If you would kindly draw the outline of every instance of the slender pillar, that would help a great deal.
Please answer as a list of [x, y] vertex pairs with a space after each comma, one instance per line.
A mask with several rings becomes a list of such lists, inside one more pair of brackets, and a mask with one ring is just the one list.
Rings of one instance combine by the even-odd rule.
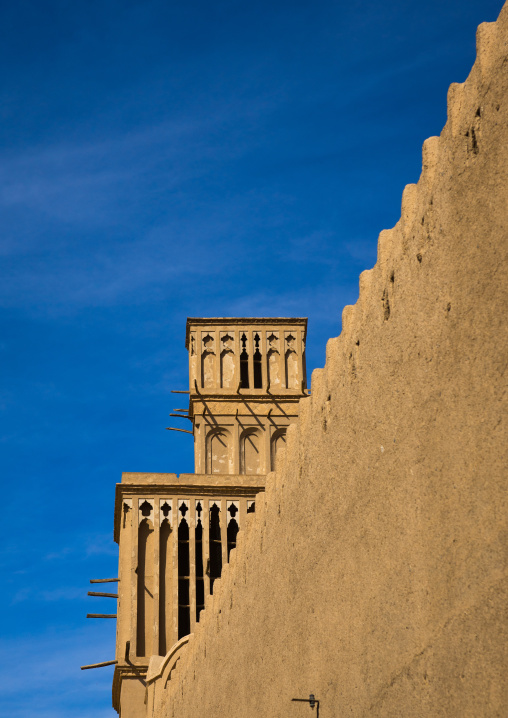
[[209, 501], [203, 501], [202, 503], [203, 509], [202, 517], [203, 529], [203, 559], [204, 581], [204, 586], [205, 604], [206, 602], [206, 597], [210, 595], [210, 558], [209, 535]]
[[187, 514], [189, 526], [189, 604], [190, 626], [190, 633], [194, 632], [196, 620], [196, 557], [195, 534], [196, 521], [195, 510], [196, 502], [188, 499], [188, 504], [189, 510]]
[[254, 336], [255, 332], [251, 331], [246, 331], [245, 334], [247, 338], [247, 350], [249, 357], [248, 366], [249, 386], [249, 390], [254, 389], [254, 373], [253, 369], [254, 357]]
[[173, 506], [173, 521], [172, 562], [172, 574], [173, 578], [172, 587], [172, 628], [173, 644], [178, 640], [178, 528], [179, 522], [178, 499], [175, 495], [172, 502]]
[[297, 352], [298, 372], [298, 388], [303, 392], [303, 378], [304, 376], [302, 358], [303, 360], [303, 351], [302, 330], [298, 329], [295, 333], [296, 333], [296, 348]]
[[220, 507], [220, 517], [221, 539], [222, 567], [223, 571], [227, 561], [227, 521], [226, 500], [222, 499], [217, 502]]
[[132, 521], [131, 525], [132, 533], [131, 543], [132, 547], [131, 560], [131, 611], [130, 640], [130, 646], [131, 656], [137, 656], [137, 633], [138, 611], [138, 598], [137, 593], [138, 583], [137, 579], [138, 563], [138, 542], [139, 520], [139, 504], [145, 499], [134, 499], [133, 504]]

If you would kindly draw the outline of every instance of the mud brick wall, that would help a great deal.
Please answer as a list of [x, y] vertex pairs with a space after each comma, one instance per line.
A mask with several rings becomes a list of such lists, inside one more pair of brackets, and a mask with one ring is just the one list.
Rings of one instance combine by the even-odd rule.
[[343, 333], [328, 342], [326, 366], [312, 374], [312, 396], [301, 401], [299, 422], [290, 428], [287, 448], [246, 531], [241, 531], [237, 551], [155, 708], [155, 716], [223, 718], [312, 717], [308, 704], [290, 701], [314, 693], [320, 701], [320, 717], [453, 717], [508, 716], [507, 597], [506, 406], [503, 379], [506, 357], [508, 197], [508, 10], [505, 6], [497, 22], [478, 27], [477, 58], [467, 82], [449, 87], [448, 120], [441, 134], [424, 142], [422, 177], [403, 192], [401, 219], [394, 228], [380, 233], [376, 267], [361, 274], [359, 302], [343, 311]]

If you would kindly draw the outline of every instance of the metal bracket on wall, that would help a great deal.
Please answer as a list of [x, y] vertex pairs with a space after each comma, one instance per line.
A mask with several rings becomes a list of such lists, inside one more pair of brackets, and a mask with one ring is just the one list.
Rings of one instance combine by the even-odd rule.
[[316, 718], [319, 718], [319, 706], [320, 702], [317, 698], [316, 700], [314, 694], [310, 694], [308, 699], [292, 698], [292, 702], [308, 702], [312, 710], [316, 705]]

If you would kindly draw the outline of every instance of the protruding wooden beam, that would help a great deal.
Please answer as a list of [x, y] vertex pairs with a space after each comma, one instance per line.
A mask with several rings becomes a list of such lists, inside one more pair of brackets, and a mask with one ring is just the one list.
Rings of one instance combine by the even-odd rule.
[[193, 434], [193, 431], [185, 430], [177, 428], [171, 427], [166, 427], [166, 430], [171, 430], [186, 433]]
[[184, 418], [188, 419], [192, 421], [192, 418], [189, 416], [184, 414], [170, 413], [169, 416], [171, 417], [175, 417]]
[[118, 598], [118, 594], [110, 593], [97, 592], [93, 592], [89, 591], [87, 595], [89, 596], [106, 597]]
[[85, 665], [86, 666], [81, 666], [81, 670], [91, 669], [95, 668], [108, 666], [111, 665], [115, 665], [119, 662], [116, 660], [111, 660], [113, 661], [108, 661], [95, 664]]
[[117, 614], [87, 614], [86, 618], [103, 618], [108, 619], [117, 618]]
[[105, 579], [90, 579], [90, 583], [92, 584], [99, 583], [104, 583], [119, 582], [119, 578], [109, 578]]
[[190, 394], [190, 391], [186, 390], [171, 390], [171, 393], [182, 394]]

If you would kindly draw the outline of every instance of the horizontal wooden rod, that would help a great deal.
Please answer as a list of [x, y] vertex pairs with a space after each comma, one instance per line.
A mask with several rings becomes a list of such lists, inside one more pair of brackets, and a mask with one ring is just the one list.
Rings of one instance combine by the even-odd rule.
[[119, 662], [116, 660], [111, 660], [113, 661], [108, 661], [95, 664], [85, 665], [86, 666], [81, 666], [81, 670], [91, 669], [101, 667], [112, 665], [115, 665]]
[[105, 579], [90, 579], [90, 583], [92, 584], [99, 583], [104, 583], [119, 582], [119, 578], [109, 578]]
[[185, 430], [177, 428], [171, 427], [166, 427], [166, 430], [171, 430], [186, 433], [193, 434], [193, 431]]
[[93, 592], [89, 591], [87, 595], [90, 596], [107, 597], [118, 598], [118, 594], [110, 593], [97, 592]]
[[108, 619], [117, 618], [117, 614], [87, 614], [86, 617], [89, 618], [103, 618]]
[[187, 416], [189, 415], [182, 414], [170, 413], [169, 416], [172, 417], [184, 418], [188, 419], [192, 421], [191, 417]]
[[190, 394], [190, 391], [182, 390], [171, 390], [171, 393], [182, 394]]

